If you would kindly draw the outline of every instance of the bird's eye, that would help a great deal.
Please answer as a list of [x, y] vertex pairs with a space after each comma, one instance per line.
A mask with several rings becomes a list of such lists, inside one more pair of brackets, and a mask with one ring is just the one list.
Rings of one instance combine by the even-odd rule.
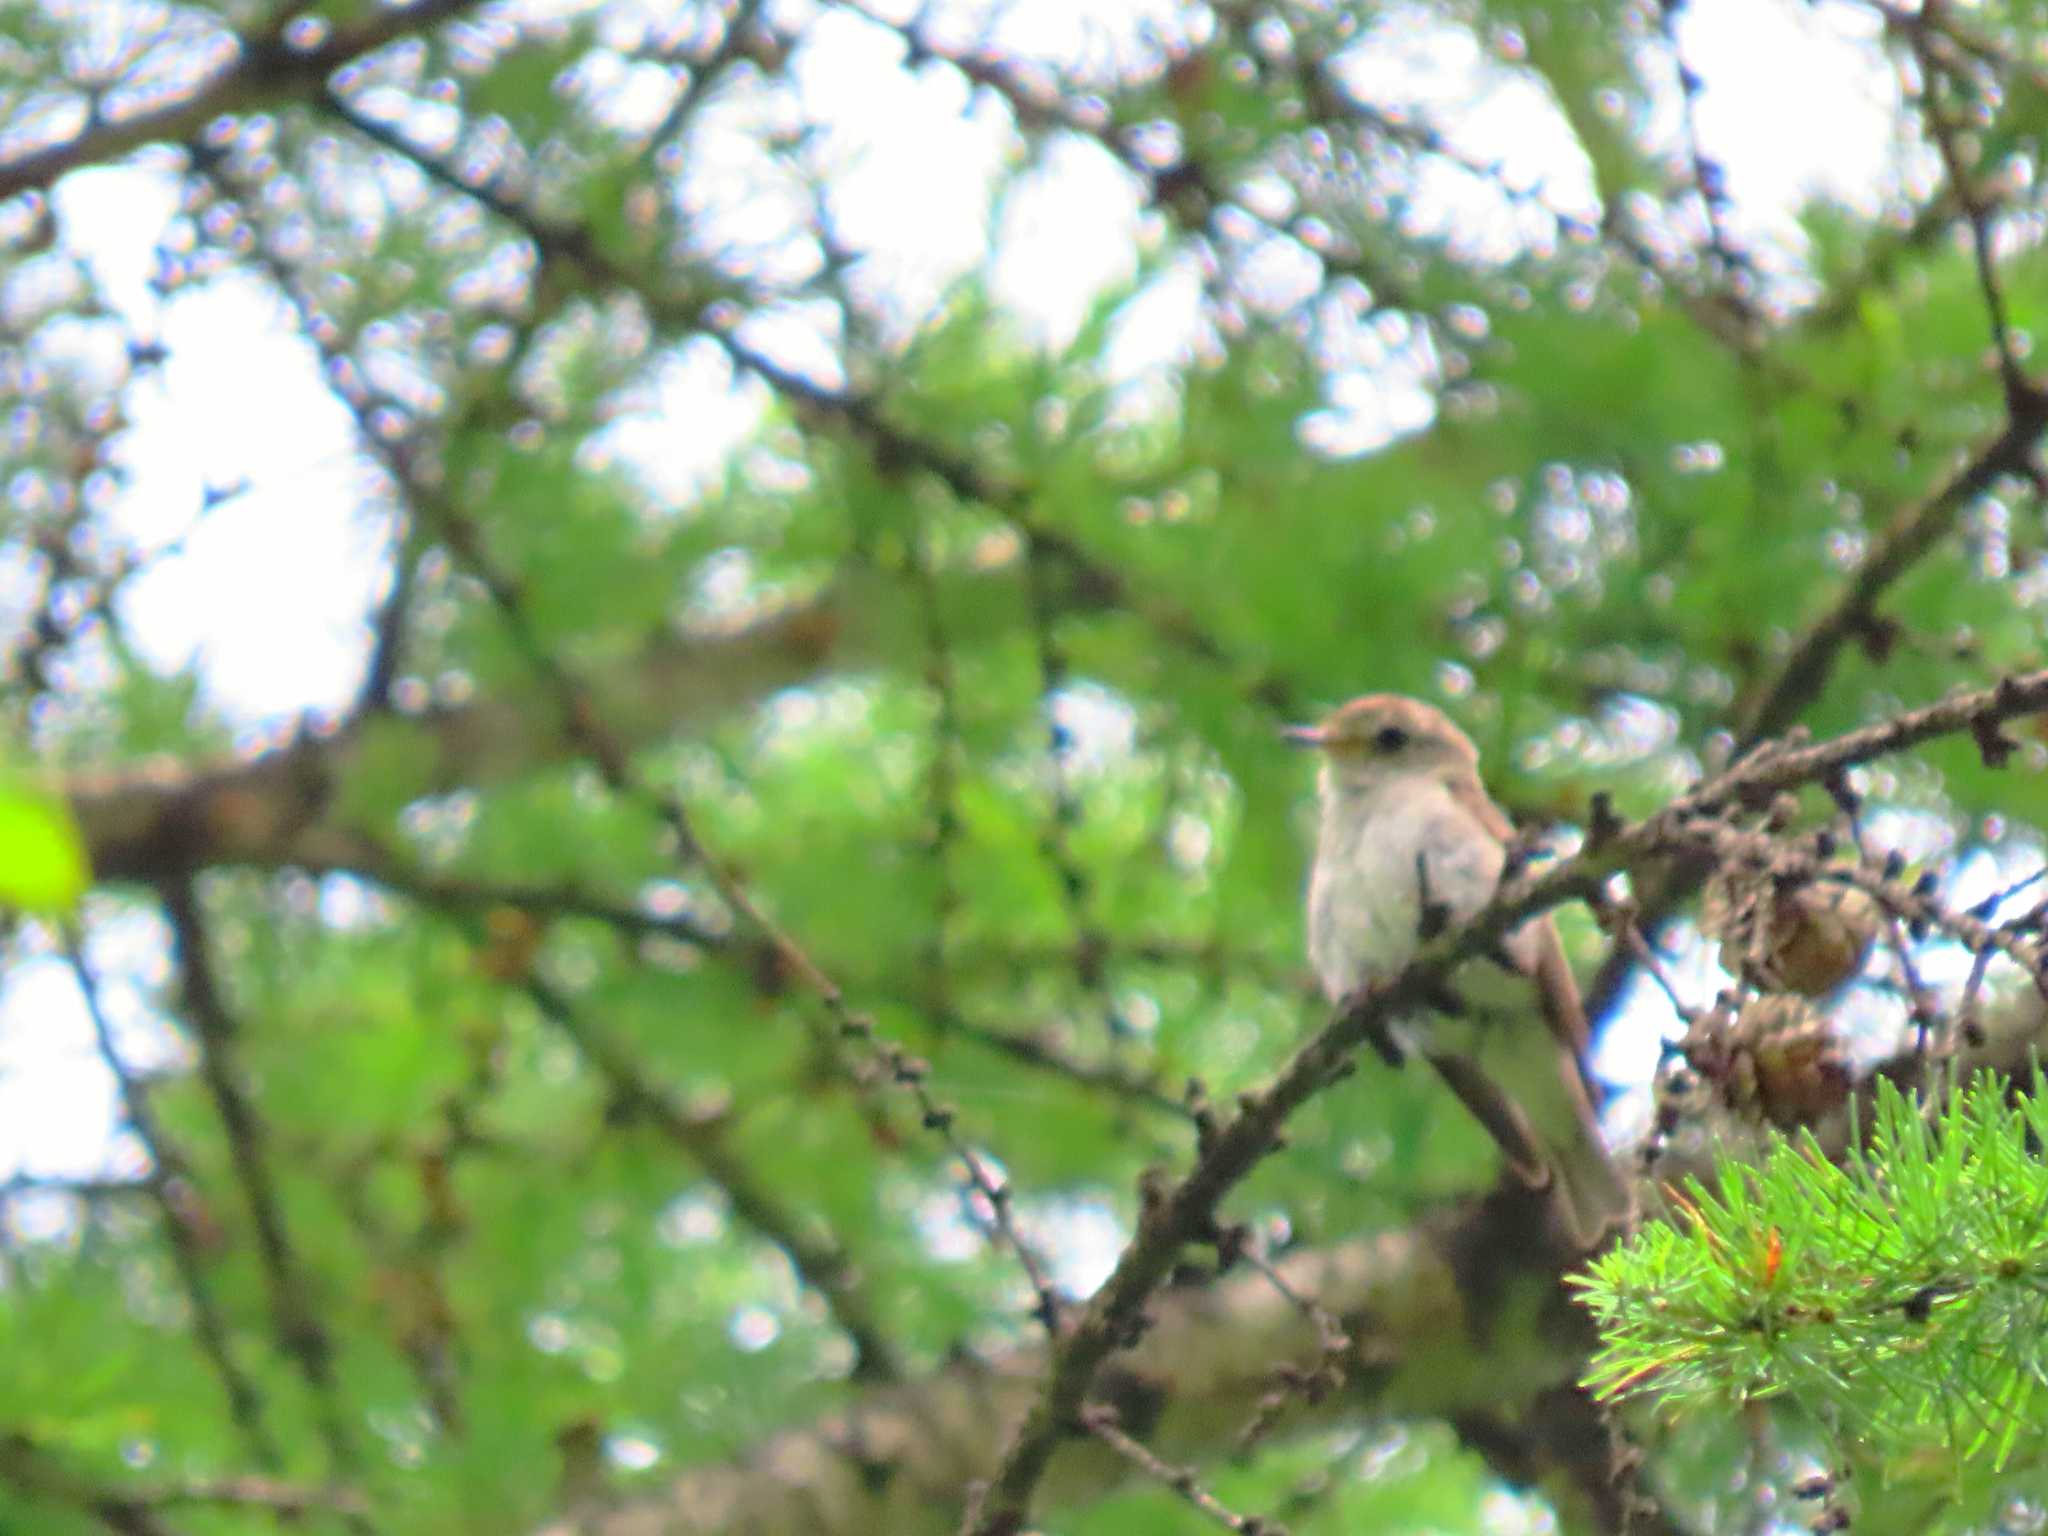
[[1408, 733], [1400, 727], [1390, 725], [1381, 728], [1374, 736], [1373, 741], [1376, 749], [1384, 753], [1393, 753], [1405, 746], [1409, 739]]

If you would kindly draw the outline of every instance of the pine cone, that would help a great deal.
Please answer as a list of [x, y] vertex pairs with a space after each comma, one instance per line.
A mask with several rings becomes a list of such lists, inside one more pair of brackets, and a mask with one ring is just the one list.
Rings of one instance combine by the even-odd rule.
[[1877, 904], [1864, 890], [1831, 880], [1793, 886], [1764, 870], [1744, 868], [1719, 871], [1710, 879], [1702, 898], [1701, 930], [1721, 942], [1724, 964], [1760, 990], [1816, 998], [1828, 995], [1858, 974], [1877, 930], [1880, 914]]

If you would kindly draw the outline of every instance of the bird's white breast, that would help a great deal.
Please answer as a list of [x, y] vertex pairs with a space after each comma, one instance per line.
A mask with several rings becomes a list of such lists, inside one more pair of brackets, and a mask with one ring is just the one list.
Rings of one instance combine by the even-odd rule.
[[1426, 871], [1428, 898], [1453, 922], [1468, 917], [1489, 901], [1499, 882], [1506, 850], [1438, 781], [1420, 777], [1386, 785], [1369, 797], [1324, 794], [1317, 852], [1309, 887], [1307, 920], [1310, 961], [1331, 1002], [1407, 963], [1420, 945], [1423, 914], [1417, 855]]

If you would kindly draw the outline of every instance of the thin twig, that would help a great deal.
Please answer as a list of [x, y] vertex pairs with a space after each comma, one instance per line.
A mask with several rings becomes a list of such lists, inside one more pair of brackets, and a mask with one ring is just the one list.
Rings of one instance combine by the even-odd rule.
[[[853, 1010], [836, 982], [756, 900], [739, 876], [702, 843], [690, 812], [678, 795], [640, 779], [621, 743], [605, 724], [593, 695], [555, 654], [541, 643], [530, 621], [523, 584], [489, 557], [482, 531], [446, 496], [418, 480], [408, 454], [373, 430], [367, 417], [368, 401], [358, 393], [337, 391], [358, 419], [360, 438], [408, 495], [412, 509], [483, 588], [522, 659], [549, 692], [568, 740], [589, 759], [606, 787], [620, 798], [646, 808], [666, 828], [682, 861], [703, 871], [738, 922], [774, 955], [781, 969], [815, 994], [842, 1039], [860, 1042], [892, 1083], [911, 1094], [924, 1126], [938, 1135], [964, 1170], [967, 1182], [989, 1205], [994, 1231], [1016, 1256], [1036, 1297], [1032, 1311], [1050, 1331], [1057, 1326], [1058, 1301], [1043, 1264], [1016, 1225], [1007, 1184], [996, 1180], [987, 1161], [956, 1133], [953, 1108], [938, 1101], [927, 1085], [928, 1065], [876, 1032], [871, 1017]], [[305, 315], [305, 304], [288, 281], [285, 294]], [[353, 111], [335, 97], [332, 105], [346, 116]], [[405, 142], [389, 130], [382, 131], [397, 144]], [[322, 342], [309, 324], [317, 348]]]
[[[1899, 969], [1914, 1030], [1914, 1049], [1917, 1054], [1925, 1054], [1938, 1022], [1938, 1017], [1912, 954], [1903, 925], [1896, 913], [1888, 912], [1885, 920], [1888, 941]], [[1987, 956], [1992, 952], [1988, 948], [1977, 951], [1977, 956]]]
[[1261, 1397], [1252, 1417], [1234, 1438], [1239, 1454], [1249, 1451], [1269, 1434], [1292, 1401], [1298, 1398], [1314, 1405], [1342, 1387], [1349, 1376], [1355, 1353], [1354, 1343], [1334, 1316], [1316, 1298], [1296, 1289], [1265, 1254], [1262, 1240], [1239, 1228], [1240, 1235], [1230, 1253], [1266, 1278], [1269, 1284], [1307, 1319], [1316, 1335], [1317, 1355], [1315, 1362], [1306, 1368], [1286, 1362], [1276, 1368], [1274, 1385]]
[[[569, 883], [505, 882], [426, 872], [365, 842], [356, 856], [345, 862], [301, 862], [309, 873], [342, 873], [369, 881], [424, 908], [455, 912], [487, 912], [506, 908], [545, 920], [560, 917], [584, 919], [608, 926], [628, 940], [663, 939], [722, 953], [758, 985], [775, 972], [774, 952], [765, 942], [707, 926], [701, 918], [685, 913], [656, 913], [641, 904]], [[933, 978], [928, 974], [925, 994], [902, 999], [923, 1009], [935, 1030], [1031, 1068], [1168, 1115], [1185, 1117], [1184, 1106], [1148, 1079], [1112, 1064], [1086, 1061], [1061, 1050], [1046, 1034], [1008, 1030], [977, 1022], [952, 1003], [943, 986], [933, 1001]], [[982, 948], [963, 957], [964, 966], [997, 969], [1004, 973], [1072, 964], [1067, 946], [1002, 951]], [[1164, 941], [1141, 941], [1117, 947], [1116, 954], [1144, 963], [1175, 964], [1190, 958], [1219, 964], [1227, 959], [1211, 946], [1182, 947]]]
[[1666, 970], [1658, 953], [1649, 943], [1631, 917], [1624, 924], [1624, 941], [1664, 994], [1678, 1019], [1689, 1024], [1698, 1017], [1698, 1012], [1685, 1003]]
[[1131, 586], [1124, 574], [1042, 519], [1028, 490], [985, 472], [969, 458], [892, 421], [883, 401], [834, 389], [788, 367], [741, 339], [730, 326], [709, 323], [713, 302], [707, 294], [683, 292], [666, 276], [633, 272], [610, 256], [585, 227], [552, 221], [496, 187], [469, 183], [441, 157], [409, 140], [401, 130], [368, 114], [342, 94], [330, 91], [319, 104], [370, 140], [411, 162], [442, 185], [471, 199], [529, 239], [543, 263], [560, 263], [602, 283], [635, 292], [657, 324], [669, 330], [701, 333], [721, 348], [735, 365], [758, 376], [812, 423], [835, 422], [866, 446], [878, 465], [929, 474], [958, 499], [994, 509], [1068, 571], [1073, 585], [1097, 604], [1133, 612], [1169, 643], [1243, 681], [1246, 696], [1282, 714], [1298, 713], [1295, 692], [1283, 677], [1244, 665], [1190, 611]]
[[1238, 1515], [1203, 1487], [1193, 1469], [1172, 1466], [1122, 1429], [1114, 1409], [1104, 1404], [1091, 1404], [1081, 1409], [1081, 1422], [1089, 1432], [1146, 1475], [1169, 1490], [1223, 1528], [1243, 1536], [1287, 1536], [1287, 1528], [1259, 1517]]
[[313, 874], [345, 874], [371, 882], [420, 906], [442, 910], [478, 912], [507, 907], [544, 919], [585, 919], [607, 926], [629, 939], [662, 939], [711, 951], [747, 948], [730, 933], [711, 926], [689, 911], [658, 912], [639, 901], [589, 888], [571, 878], [558, 881], [504, 881], [426, 870], [391, 850], [364, 840], [348, 860], [335, 862], [302, 861], [297, 867]]
[[1077, 980], [1082, 994], [1099, 1008], [1112, 1038], [1126, 1031], [1108, 987], [1102, 958], [1106, 940], [1091, 915], [1091, 883], [1073, 851], [1073, 833], [1084, 813], [1075, 788], [1071, 763], [1076, 745], [1070, 730], [1058, 717], [1069, 678], [1068, 660], [1055, 632], [1047, 556], [1036, 539], [1026, 535], [1023, 564], [1027, 608], [1039, 673], [1039, 706], [1044, 715], [1050, 795], [1049, 814], [1040, 831], [1039, 852], [1053, 871], [1074, 941]]
[[1979, 287], [1984, 300], [2009, 418], [2015, 420], [2039, 408], [2039, 387], [2026, 377], [1995, 264], [1995, 209], [1986, 199], [1964, 156], [1960, 130], [1939, 101], [1941, 83], [1954, 77], [1950, 68], [1936, 58], [1929, 30], [1920, 17], [1906, 18], [1887, 11], [1887, 30], [1903, 34], [1922, 71], [1921, 116], [1941, 159], [1952, 192], [1969, 231]]
[[673, 135], [683, 128], [702, 103], [714, 79], [747, 51], [747, 34], [760, 11], [762, 0], [737, 0], [728, 15], [722, 5], [718, 6], [721, 37], [705, 58], [688, 61], [689, 78], [660, 122], [646, 135], [637, 158], [642, 164], [654, 158]]
[[62, 1501], [88, 1511], [110, 1530], [126, 1536], [156, 1536], [171, 1529], [155, 1517], [162, 1510], [191, 1505], [267, 1512], [284, 1521], [326, 1511], [360, 1520], [367, 1512], [367, 1504], [355, 1493], [293, 1484], [267, 1477], [195, 1478], [177, 1481], [135, 1482], [103, 1481], [75, 1472], [24, 1432], [0, 1430], [0, 1474], [31, 1494]]
[[283, 12], [268, 30], [247, 35], [223, 34], [228, 48], [193, 47], [194, 56], [229, 60], [211, 75], [169, 91], [152, 82], [152, 105], [112, 118], [93, 116], [84, 132], [0, 162], [0, 202], [49, 186], [69, 171], [85, 166], [111, 163], [146, 143], [185, 140], [225, 113], [250, 114], [276, 104], [316, 93], [343, 66], [400, 38], [421, 33], [474, 7], [476, 0], [419, 0], [410, 6], [373, 11], [351, 25], [337, 26], [315, 45], [303, 48], [287, 40], [287, 24], [295, 13]]
[[1890, 918], [1945, 932], [1974, 953], [1990, 951], [2002, 954], [2038, 983], [2048, 981], [2048, 965], [2040, 939], [2013, 925], [1992, 925], [1970, 911], [1949, 909], [1923, 890], [1891, 878], [1865, 860], [1839, 862], [1823, 860], [1811, 852], [1703, 815], [1675, 819], [1669, 827], [1674, 845], [1704, 848], [1725, 865], [1743, 865], [1800, 883], [1832, 882], [1853, 887], [1870, 895]]
[[526, 978], [521, 989], [547, 1019], [562, 1030], [605, 1079], [624, 1109], [643, 1113], [696, 1164], [725, 1197], [737, 1219], [786, 1254], [800, 1279], [824, 1300], [834, 1321], [855, 1345], [855, 1376], [866, 1381], [894, 1381], [903, 1375], [900, 1358], [859, 1280], [860, 1268], [831, 1235], [813, 1236], [805, 1227], [812, 1224], [782, 1206], [778, 1198], [748, 1169], [724, 1137], [721, 1115], [694, 1114], [646, 1077], [615, 1039], [573, 1005], [560, 991], [537, 978]]
[[917, 599], [925, 640], [925, 681], [934, 705], [926, 784], [928, 828], [925, 851], [933, 877], [933, 910], [922, 956], [931, 1015], [942, 1016], [953, 1013], [945, 961], [947, 934], [959, 907], [960, 895], [952, 864], [952, 851], [961, 830], [958, 802], [960, 718], [953, 659], [940, 602], [937, 553], [930, 527], [918, 522], [908, 530], [906, 562]]
[[1878, 601], [1948, 534], [1965, 507], [2007, 475], [2026, 475], [2035, 448], [2048, 425], [2048, 396], [2028, 395], [2002, 430], [1976, 451], [1952, 477], [1923, 500], [1900, 509], [1875, 539], [1833, 606], [1797, 639], [1773, 681], [1744, 708], [1736, 740], [1739, 752], [1788, 729], [1820, 694], [1840, 653], [1876, 621]]
[[282, 1451], [265, 1423], [263, 1400], [253, 1379], [235, 1361], [225, 1320], [208, 1281], [195, 1219], [201, 1199], [181, 1155], [156, 1118], [148, 1082], [130, 1072], [119, 1053], [104, 1005], [97, 975], [88, 962], [78, 935], [66, 933], [65, 949], [93, 1026], [97, 1051], [119, 1087], [128, 1123], [149, 1158], [149, 1171], [141, 1182], [158, 1208], [164, 1236], [191, 1310], [195, 1338], [222, 1385], [230, 1415], [256, 1463], [271, 1472], [283, 1466]]
[[418, 553], [409, 551], [409, 532], [403, 508], [392, 509], [392, 529], [389, 541], [390, 588], [372, 614], [370, 629], [374, 640], [365, 676], [350, 716], [354, 718], [383, 712], [390, 707], [393, 687], [399, 681], [420, 562]]
[[489, 560], [478, 529], [444, 500], [422, 497], [419, 503], [432, 516], [440, 535], [487, 592], [523, 659], [552, 693], [567, 735], [583, 749], [612, 793], [649, 809], [669, 831], [684, 862], [702, 870], [743, 927], [769, 945], [786, 972], [815, 995], [843, 1039], [861, 1042], [895, 1085], [911, 1094], [925, 1128], [938, 1134], [965, 1171], [967, 1182], [989, 1203], [996, 1232], [1017, 1257], [1035, 1293], [1034, 1312], [1050, 1330], [1057, 1324], [1058, 1304], [1043, 1264], [1015, 1225], [1007, 1183], [997, 1182], [986, 1161], [956, 1133], [953, 1108], [939, 1102], [927, 1086], [928, 1065], [876, 1032], [871, 1017], [852, 1008], [838, 984], [758, 902], [743, 881], [701, 841], [688, 808], [674, 793], [642, 781], [599, 715], [594, 700], [560, 660], [540, 644], [529, 622], [520, 585]]
[[271, 1171], [265, 1127], [242, 1082], [235, 1058], [239, 1032], [213, 969], [204, 917], [190, 876], [169, 880], [160, 891], [182, 978], [182, 1009], [192, 1024], [198, 1048], [199, 1069], [224, 1130], [235, 1175], [251, 1213], [280, 1349], [298, 1368], [312, 1394], [320, 1430], [336, 1472], [352, 1470], [357, 1458], [343, 1417], [340, 1386], [333, 1373], [331, 1347], [311, 1301], [304, 1272], [287, 1233], [283, 1206]]
[[1745, 325], [1757, 321], [1751, 298], [1760, 278], [1753, 258], [1735, 243], [1727, 223], [1731, 202], [1727, 191], [1725, 166], [1704, 151], [1699, 127], [1699, 101], [1703, 83], [1687, 62], [1677, 34], [1677, 20], [1688, 0], [1658, 0], [1657, 13], [1666, 48], [1671, 58], [1679, 90], [1682, 131], [1691, 165], [1693, 183], [1702, 205], [1710, 254], [1721, 271], [1723, 296], [1736, 307]]
[[979, 1023], [956, 1009], [930, 1015], [933, 1026], [941, 1036], [956, 1037], [1018, 1063], [1055, 1076], [1091, 1091], [1104, 1093], [1130, 1105], [1185, 1121], [1187, 1107], [1148, 1077], [1110, 1062], [1084, 1060], [1063, 1050], [1044, 1031], [1024, 1032]]

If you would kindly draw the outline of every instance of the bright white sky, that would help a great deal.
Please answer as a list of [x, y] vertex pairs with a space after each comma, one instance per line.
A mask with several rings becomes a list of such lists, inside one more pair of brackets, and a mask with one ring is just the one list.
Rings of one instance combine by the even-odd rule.
[[[146, 550], [185, 541], [128, 592], [131, 631], [164, 670], [196, 667], [207, 705], [259, 741], [309, 712], [341, 709], [356, 691], [369, 644], [363, 617], [378, 584], [383, 512], [364, 498], [369, 479], [352, 452], [351, 424], [278, 307], [246, 279], [226, 279], [159, 303], [144, 282], [175, 196], [163, 163], [145, 156], [126, 167], [69, 176], [54, 197], [64, 243], [87, 256], [109, 300], [169, 355], [132, 393], [120, 455], [130, 483], [114, 517], [119, 536]], [[827, 20], [795, 63], [808, 112], [829, 123], [846, 165], [836, 201], [847, 238], [877, 248], [892, 286], [928, 302], [979, 266], [998, 295], [1054, 344], [1071, 334], [1095, 292], [1131, 276], [1145, 217], [1133, 179], [1096, 145], [1061, 143], [1002, 207], [993, 254], [986, 235], [990, 180], [1012, 152], [1007, 116], [948, 72], [905, 75], [895, 34], [843, 13]], [[1698, 116], [1705, 147], [1725, 164], [1739, 225], [1795, 242], [1790, 213], [1817, 194], [1872, 214], [1901, 184], [1894, 81], [1868, 44], [1876, 29], [1867, 13], [1833, 0], [1720, 0], [1684, 11], [1682, 42], [1705, 87]], [[0, 994], [0, 1171], [57, 1177], [136, 1171], [140, 1153], [117, 1134], [118, 1108], [68, 969], [32, 944], [8, 959]], [[1485, 61], [1464, 35], [1406, 18], [1387, 25], [1352, 80], [1382, 104], [1406, 103], [1454, 129], [1459, 146], [1577, 213], [1591, 210], [1584, 164], [1539, 90], [1508, 80], [1457, 118]], [[654, 485], [681, 495], [711, 461], [677, 463], [681, 442], [715, 454], [747, 432], [759, 408], [758, 392], [737, 391], [706, 349], [667, 365], [641, 411], [612, 428], [614, 445]], [[171, 1048], [145, 1000], [165, 970], [164, 936], [153, 924], [129, 920], [96, 927], [92, 949], [131, 1061], [144, 1068]], [[1198, 286], [1182, 270], [1131, 303], [1113, 364], [1132, 376], [1174, 358], [1191, 336]], [[1055, 56], [1104, 22], [1101, 4], [1030, 0], [1006, 34]], [[1414, 408], [1364, 388], [1346, 441], [1379, 441]], [[1448, 172], [1430, 190], [1437, 218], [1479, 220], [1470, 180]], [[1617, 1082], [1648, 1078], [1649, 1030], [1600, 1061]], [[1659, 58], [1655, 139], [1668, 142], [1679, 111], [1669, 60]], [[16, 1230], [61, 1230], [65, 1209], [42, 1202], [12, 1202]], [[207, 488], [246, 487], [201, 516]], [[12, 626], [6, 585], [0, 580], [0, 631]]]

